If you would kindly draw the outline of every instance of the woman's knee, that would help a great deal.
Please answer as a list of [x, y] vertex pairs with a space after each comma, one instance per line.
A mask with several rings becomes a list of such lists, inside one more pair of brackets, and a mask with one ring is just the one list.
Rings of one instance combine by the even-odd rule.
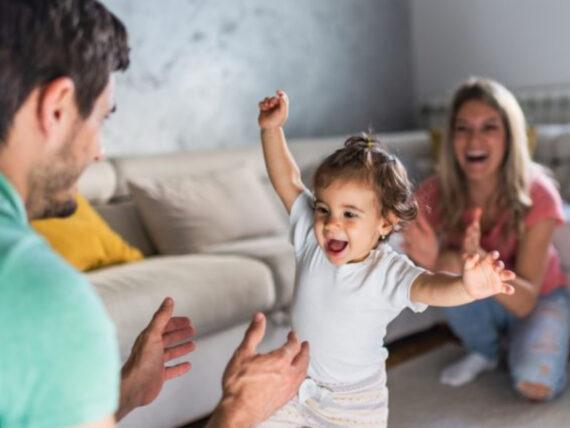
[[554, 396], [553, 389], [549, 386], [541, 383], [537, 383], [522, 381], [515, 385], [515, 389], [522, 397], [532, 401], [541, 402], [547, 401], [551, 400]]
[[567, 381], [566, 365], [561, 366], [555, 361], [549, 362], [544, 360], [539, 362], [535, 361], [528, 361], [527, 364], [516, 364], [511, 367], [511, 375], [515, 390], [523, 397], [533, 401], [547, 401], [553, 399], [565, 389]]
[[[509, 364], [513, 380], [518, 391], [528, 398], [543, 401], [554, 397], [563, 390], [566, 384], [570, 323], [568, 312], [567, 303], [556, 294], [542, 298], [531, 315], [517, 326], [513, 332], [509, 346]], [[547, 387], [550, 393], [545, 393]]]

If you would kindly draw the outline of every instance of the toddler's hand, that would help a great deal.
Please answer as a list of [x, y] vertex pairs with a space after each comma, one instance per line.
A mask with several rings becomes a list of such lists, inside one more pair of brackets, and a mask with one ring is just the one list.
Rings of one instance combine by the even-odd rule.
[[464, 264], [463, 281], [465, 289], [470, 296], [475, 299], [483, 299], [501, 293], [510, 295], [514, 293], [514, 287], [504, 282], [514, 279], [516, 277], [515, 273], [504, 268], [503, 262], [499, 260], [499, 254], [496, 250], [482, 257], [478, 253], [464, 256]]
[[281, 90], [276, 91], [276, 96], [271, 97], [267, 97], [259, 103], [260, 114], [259, 112], [258, 122], [261, 129], [272, 129], [282, 127], [288, 119], [289, 100], [285, 92]]

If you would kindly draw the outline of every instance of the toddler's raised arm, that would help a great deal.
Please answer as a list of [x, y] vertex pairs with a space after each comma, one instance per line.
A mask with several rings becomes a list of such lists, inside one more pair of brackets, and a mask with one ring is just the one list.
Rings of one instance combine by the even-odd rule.
[[258, 120], [261, 131], [261, 137], [264, 156], [269, 177], [276, 192], [289, 213], [294, 202], [298, 196], [305, 188], [302, 182], [300, 171], [292, 155], [288, 149], [283, 128], [288, 116], [289, 101], [285, 91], [278, 90], [275, 96], [266, 98], [259, 103], [260, 112]]

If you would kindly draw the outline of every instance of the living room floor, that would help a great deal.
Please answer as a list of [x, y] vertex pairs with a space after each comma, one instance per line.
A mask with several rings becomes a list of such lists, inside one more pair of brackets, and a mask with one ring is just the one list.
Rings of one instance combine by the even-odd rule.
[[[388, 345], [389, 356], [386, 363], [388, 369], [392, 368], [407, 361], [424, 354], [436, 348], [451, 342], [457, 342], [457, 340], [445, 324], [439, 324], [427, 330], [414, 334], [396, 341]], [[206, 425], [207, 419], [203, 419], [180, 428], [202, 428]]]

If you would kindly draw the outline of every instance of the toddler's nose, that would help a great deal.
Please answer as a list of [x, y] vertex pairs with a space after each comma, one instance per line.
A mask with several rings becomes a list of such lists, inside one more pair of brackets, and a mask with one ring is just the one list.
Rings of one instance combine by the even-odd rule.
[[340, 222], [336, 219], [334, 218], [330, 218], [326, 221], [325, 226], [325, 230], [329, 231], [334, 230], [338, 230], [340, 226]]

